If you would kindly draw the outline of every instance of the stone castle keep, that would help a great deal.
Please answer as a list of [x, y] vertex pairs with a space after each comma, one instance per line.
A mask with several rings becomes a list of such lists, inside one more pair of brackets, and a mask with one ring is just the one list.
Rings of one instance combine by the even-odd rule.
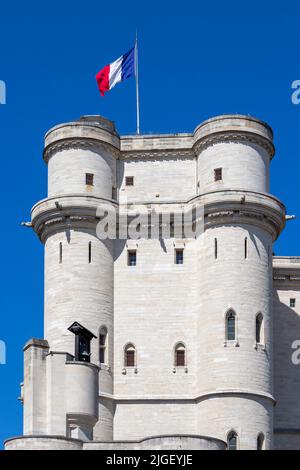
[[[207, 120], [190, 133], [166, 135], [141, 135], [119, 136], [112, 122], [99, 116], [85, 116], [76, 121], [56, 126], [46, 134], [44, 156], [48, 169], [48, 196], [33, 207], [30, 224], [45, 247], [45, 286], [44, 339], [30, 339], [24, 347], [24, 381], [22, 388], [24, 415], [24, 435], [6, 440], [5, 449], [254, 449], [300, 449], [300, 366], [292, 362], [292, 342], [300, 338], [300, 257], [273, 257], [272, 245], [285, 226], [286, 214], [284, 205], [269, 192], [269, 167], [274, 154], [273, 135], [269, 126], [256, 118], [238, 115], [224, 115]], [[197, 238], [101, 240], [96, 236], [97, 207], [104, 202], [117, 210], [124, 205], [144, 205], [148, 211], [170, 212], [196, 204], [204, 206], [204, 232]]]

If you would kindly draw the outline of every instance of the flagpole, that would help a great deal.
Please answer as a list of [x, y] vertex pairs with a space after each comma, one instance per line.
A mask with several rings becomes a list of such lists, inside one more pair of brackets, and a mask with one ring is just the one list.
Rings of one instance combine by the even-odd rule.
[[140, 134], [140, 118], [139, 99], [139, 88], [138, 69], [138, 47], [137, 30], [136, 32], [135, 51], [135, 68], [136, 88], [136, 116], [137, 130], [137, 134]]

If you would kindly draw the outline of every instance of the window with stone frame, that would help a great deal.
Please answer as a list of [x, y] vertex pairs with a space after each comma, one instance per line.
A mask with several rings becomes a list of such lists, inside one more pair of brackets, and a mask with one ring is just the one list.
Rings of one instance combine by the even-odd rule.
[[262, 433], [258, 434], [257, 439], [257, 450], [264, 450], [264, 444], [265, 438], [264, 440], [264, 435], [265, 434]]
[[238, 436], [236, 432], [234, 431], [230, 431], [227, 437], [227, 450], [237, 450], [238, 444]]
[[100, 364], [107, 364], [108, 360], [107, 359], [107, 328], [104, 326], [102, 326], [99, 333], [99, 360]]
[[184, 250], [182, 249], [176, 249], [175, 252], [175, 263], [178, 264], [183, 264], [184, 256]]
[[132, 176], [126, 176], [125, 179], [125, 185], [128, 186], [134, 186], [134, 177]]
[[218, 168], [214, 169], [214, 181], [218, 181], [222, 180], [222, 168]]
[[135, 367], [136, 365], [136, 350], [134, 346], [135, 345], [129, 344], [125, 347], [124, 356], [124, 366], [127, 367]]
[[94, 184], [94, 174], [90, 173], [86, 173], [85, 178], [86, 176], [86, 185], [88, 185], [93, 186]]
[[264, 342], [263, 333], [263, 315], [260, 313], [259, 312], [256, 316], [255, 326], [256, 342], [260, 344]]
[[236, 315], [234, 311], [233, 310], [229, 310], [226, 315], [226, 340], [228, 341], [232, 341], [236, 340]]
[[174, 356], [175, 367], [182, 367], [186, 366], [186, 349], [184, 344], [182, 343], [177, 343], [175, 347]]
[[128, 266], [136, 266], [137, 259], [136, 250], [128, 250], [128, 257], [127, 262]]

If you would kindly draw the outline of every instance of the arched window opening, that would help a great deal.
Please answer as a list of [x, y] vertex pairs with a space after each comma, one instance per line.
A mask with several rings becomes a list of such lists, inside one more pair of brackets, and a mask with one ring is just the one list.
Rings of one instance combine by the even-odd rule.
[[107, 359], [107, 328], [104, 326], [100, 328], [99, 339], [99, 360], [100, 364], [105, 364], [108, 362]]
[[264, 435], [265, 434], [261, 433], [257, 436], [257, 450], [264, 450]]
[[227, 313], [226, 318], [226, 339], [229, 341], [234, 341], [236, 338], [236, 315], [234, 311], [232, 310], [231, 310]]
[[182, 343], [178, 343], [175, 347], [175, 352], [174, 356], [175, 362], [175, 367], [187, 366], [186, 365], [186, 349], [184, 344]]
[[263, 317], [261, 313], [258, 313], [256, 317], [256, 322], [255, 326], [256, 330], [256, 343], [263, 343]]
[[235, 431], [231, 431], [228, 435], [227, 440], [227, 450], [237, 450], [237, 439], [238, 441], [237, 433]]
[[136, 365], [136, 350], [134, 346], [135, 345], [129, 344], [125, 347], [124, 362], [124, 366], [127, 367], [135, 367]]

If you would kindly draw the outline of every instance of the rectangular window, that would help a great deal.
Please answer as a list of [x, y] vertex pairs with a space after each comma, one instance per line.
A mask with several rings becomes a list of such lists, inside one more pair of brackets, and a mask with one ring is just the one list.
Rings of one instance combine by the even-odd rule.
[[295, 308], [296, 300], [295, 298], [290, 298], [290, 306], [291, 308]]
[[114, 199], [115, 201], [116, 197], [116, 189], [113, 185], [112, 190], [112, 199]]
[[88, 173], [86, 173], [86, 185], [90, 185], [93, 186], [94, 182], [94, 174]]
[[134, 184], [134, 177], [132, 176], [126, 176], [125, 181], [126, 186], [133, 186]]
[[214, 241], [214, 258], [217, 259], [218, 255], [218, 249], [217, 242], [217, 238], [215, 238]]
[[136, 252], [135, 250], [132, 250], [128, 251], [128, 266], [136, 266]]
[[183, 264], [183, 249], [176, 249], [175, 252], [175, 260], [176, 264]]
[[219, 181], [222, 180], [222, 168], [217, 168], [215, 169], [214, 170], [214, 179], [215, 181]]
[[244, 258], [247, 259], [248, 255], [248, 250], [247, 241], [247, 237], [245, 237], [244, 242]]

